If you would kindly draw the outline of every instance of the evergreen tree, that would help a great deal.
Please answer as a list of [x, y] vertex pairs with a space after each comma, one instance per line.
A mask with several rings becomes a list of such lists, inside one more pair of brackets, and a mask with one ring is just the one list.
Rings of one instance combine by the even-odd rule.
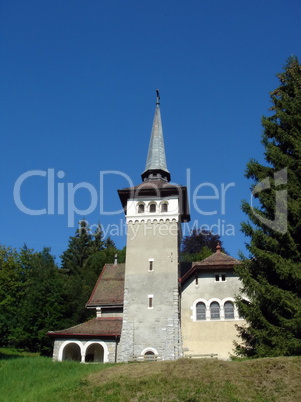
[[105, 240], [105, 247], [108, 248], [115, 248], [116, 250], [116, 246], [113, 240], [109, 237]]
[[45, 334], [49, 331], [55, 328], [64, 326], [67, 322], [65, 319], [65, 305], [64, 282], [55, 263], [54, 258], [50, 253], [50, 248], [44, 248], [42, 252], [34, 252], [33, 250], [23, 249], [20, 254], [20, 258], [26, 260], [27, 270], [26, 280], [23, 287], [22, 298], [18, 304], [17, 321], [11, 330], [9, 336], [10, 343], [15, 347], [24, 349], [33, 352], [39, 352], [45, 355], [50, 355], [52, 350], [52, 340]]
[[[69, 243], [68, 249], [63, 253], [61, 257], [62, 261], [62, 267], [68, 275], [74, 275], [76, 274], [81, 275], [84, 266], [87, 260], [91, 254], [95, 251], [92, 237], [90, 230], [85, 220], [80, 220], [80, 227], [76, 231], [75, 236], [70, 238]], [[97, 237], [97, 243], [99, 240], [98, 235]]]
[[90, 252], [93, 253], [95, 253], [101, 251], [106, 247], [106, 243], [103, 239], [103, 234], [100, 223], [98, 225], [96, 231], [92, 234], [93, 239]]
[[103, 268], [106, 263], [113, 263], [115, 254], [120, 252], [116, 248], [114, 242], [109, 238], [103, 241], [103, 233], [100, 224], [94, 233], [91, 233], [86, 221], [82, 219], [79, 229], [77, 229], [75, 236], [70, 238], [68, 249], [62, 255], [62, 270], [66, 275], [65, 285], [66, 293], [66, 307], [67, 305], [66, 317], [69, 321], [69, 325], [76, 325], [94, 316], [94, 312], [85, 308], [85, 305], [89, 298], [97, 280]]
[[245, 177], [253, 179], [252, 192], [256, 202], [256, 208], [243, 201], [242, 208], [250, 220], [242, 224], [242, 230], [250, 239], [247, 248], [250, 254], [237, 269], [242, 282], [242, 289], [244, 296], [239, 297], [237, 301], [240, 314], [246, 319], [248, 325], [238, 327], [242, 340], [242, 344], [236, 344], [236, 354], [259, 357], [264, 356], [301, 355], [301, 158], [301, 67], [296, 57], [290, 57], [283, 72], [278, 75], [280, 86], [271, 93], [271, 115], [262, 119], [263, 129], [262, 142], [265, 148], [266, 166], [252, 159], [248, 164]]

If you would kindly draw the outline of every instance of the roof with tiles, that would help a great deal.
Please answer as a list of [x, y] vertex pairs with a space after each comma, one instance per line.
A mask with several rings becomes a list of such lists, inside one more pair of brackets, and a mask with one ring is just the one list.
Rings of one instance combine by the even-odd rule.
[[55, 337], [84, 336], [88, 337], [103, 336], [120, 336], [121, 332], [122, 322], [122, 318], [100, 318], [102, 317], [92, 319], [84, 323], [74, 326], [70, 328], [59, 331], [51, 331], [47, 333], [47, 335]]
[[85, 307], [119, 306], [123, 305], [124, 293], [124, 284], [125, 268], [125, 264], [106, 264], [103, 269], [98, 279], [90, 297]]
[[184, 274], [180, 280], [182, 284], [194, 273], [200, 270], [204, 271], [219, 270], [233, 270], [235, 265], [240, 264], [240, 261], [222, 252], [219, 244], [216, 248], [216, 252], [210, 256], [201, 261], [192, 263], [192, 267], [186, 272]]

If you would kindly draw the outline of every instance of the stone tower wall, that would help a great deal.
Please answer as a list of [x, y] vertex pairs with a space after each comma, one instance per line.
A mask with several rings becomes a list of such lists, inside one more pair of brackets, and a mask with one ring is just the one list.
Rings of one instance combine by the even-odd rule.
[[174, 360], [181, 356], [182, 352], [180, 332], [179, 307], [178, 266], [179, 226], [177, 219], [157, 219], [136, 222], [128, 219], [127, 248], [125, 278], [124, 309], [124, 317], [118, 361], [128, 361], [139, 356], [147, 350], [154, 351], [164, 360]]

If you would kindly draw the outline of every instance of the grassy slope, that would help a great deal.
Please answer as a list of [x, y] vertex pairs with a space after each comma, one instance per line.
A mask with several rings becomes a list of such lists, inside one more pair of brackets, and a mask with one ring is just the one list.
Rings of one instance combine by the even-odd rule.
[[255, 360], [226, 362], [214, 360], [192, 360], [184, 359], [173, 362], [155, 362], [121, 365], [113, 367], [100, 373], [95, 373], [89, 376], [85, 392], [89, 396], [91, 401], [190, 401], [301, 401], [301, 358], [275, 358]]
[[48, 359], [39, 357], [31, 358], [17, 358], [0, 360], [0, 402], [28, 401], [32, 402], [63, 401], [166, 401], [224, 401], [301, 401], [301, 357], [267, 359], [227, 362], [212, 360], [190, 360], [184, 359], [173, 362], [157, 362], [135, 363], [115, 365], [84, 365], [72, 362], [55, 363]]

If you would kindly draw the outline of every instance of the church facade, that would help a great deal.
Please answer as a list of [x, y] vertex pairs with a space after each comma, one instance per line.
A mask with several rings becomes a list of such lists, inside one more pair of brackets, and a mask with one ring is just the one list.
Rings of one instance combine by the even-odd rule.
[[123, 362], [148, 359], [174, 360], [183, 357], [214, 357], [228, 360], [233, 348], [233, 341], [237, 340], [236, 324], [242, 320], [238, 315], [234, 299], [239, 290], [239, 280], [234, 270], [237, 260], [225, 254], [217, 247], [216, 253], [202, 261], [181, 267], [179, 260], [179, 254], [181, 239], [181, 224], [190, 220], [187, 192], [187, 188], [170, 183], [170, 173], [167, 168], [160, 110], [160, 99], [158, 94], [145, 171], [142, 174], [142, 184], [117, 191], [125, 213], [127, 231], [126, 264], [106, 264], [85, 307], [95, 309], [96, 317], [88, 322], [60, 331], [53, 331], [47, 334], [54, 338], [53, 360], [77, 360], [83, 362]]

